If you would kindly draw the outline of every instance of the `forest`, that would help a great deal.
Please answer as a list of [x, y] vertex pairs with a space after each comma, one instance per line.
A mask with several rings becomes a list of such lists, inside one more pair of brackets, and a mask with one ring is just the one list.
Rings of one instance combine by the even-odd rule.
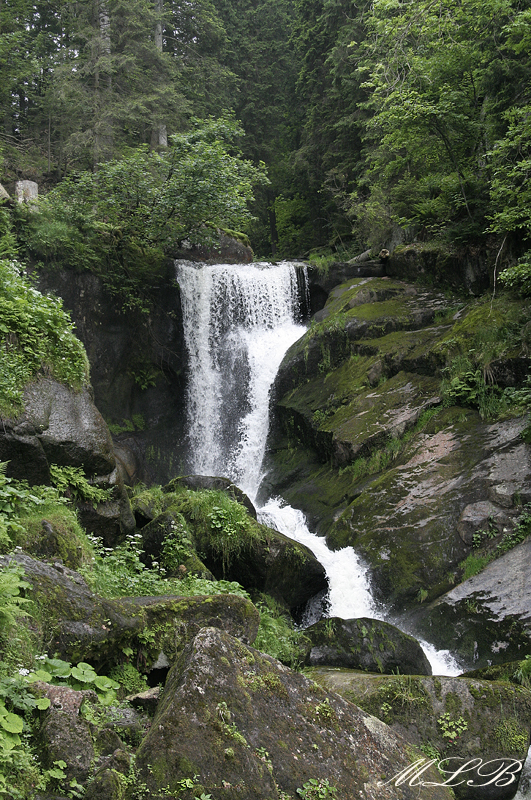
[[[0, 6], [0, 147], [3, 181], [8, 191], [17, 179], [34, 179], [47, 199], [38, 222], [17, 221], [19, 245], [46, 262], [65, 257], [84, 265], [102, 258], [135, 261], [134, 251], [147, 250], [147, 273], [153, 270], [171, 238], [202, 237], [211, 225], [245, 231], [258, 257], [341, 258], [413, 241], [435, 242], [448, 250], [489, 244], [493, 253], [491, 270], [516, 289], [531, 292], [531, 255], [527, 241], [531, 225], [529, 176], [531, 6], [524, 0], [442, 0], [353, 2], [349, 0], [191, 0], [187, 2], [93, 0], [84, 2], [8, 0]], [[147, 232], [142, 231], [153, 195], [172, 176]], [[99, 242], [94, 253], [91, 232]]]

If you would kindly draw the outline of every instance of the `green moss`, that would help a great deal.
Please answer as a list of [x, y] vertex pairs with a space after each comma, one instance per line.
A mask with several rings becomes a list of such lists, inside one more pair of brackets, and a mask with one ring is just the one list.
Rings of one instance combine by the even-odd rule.
[[22, 530], [12, 536], [13, 544], [19, 546], [25, 551], [34, 556], [59, 558], [68, 568], [77, 569], [91, 560], [93, 555], [93, 549], [78, 521], [75, 511], [70, 507], [58, 503], [39, 507], [38, 511], [20, 517], [18, 521]]
[[514, 717], [509, 717], [500, 721], [494, 730], [493, 736], [500, 750], [503, 755], [512, 756], [516, 758], [521, 758], [523, 753], [527, 751], [529, 740], [529, 732], [527, 727]]

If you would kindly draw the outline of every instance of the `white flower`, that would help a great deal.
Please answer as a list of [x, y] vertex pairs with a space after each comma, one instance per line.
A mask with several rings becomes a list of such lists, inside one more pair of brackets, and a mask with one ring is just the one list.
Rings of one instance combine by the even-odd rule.
[[20, 670], [19, 668], [19, 674], [23, 676], [29, 675], [30, 674], [30, 670], [25, 668], [21, 668]]

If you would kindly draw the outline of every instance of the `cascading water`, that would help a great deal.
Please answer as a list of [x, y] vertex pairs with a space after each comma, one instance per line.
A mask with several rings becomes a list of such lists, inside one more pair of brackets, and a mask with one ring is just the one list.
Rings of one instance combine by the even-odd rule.
[[[210, 266], [181, 261], [177, 265], [177, 278], [181, 291], [185, 342], [189, 353], [189, 377], [187, 402], [190, 460], [190, 469], [197, 474], [229, 477], [255, 502], [260, 482], [268, 428], [270, 389], [286, 350], [307, 330], [300, 322], [300, 305], [296, 265], [289, 262], [277, 264], [216, 265]], [[303, 514], [277, 499], [271, 499], [259, 512], [260, 520], [310, 548], [325, 568], [329, 582], [328, 614], [346, 619], [365, 616], [383, 619], [386, 611], [372, 599], [365, 569], [351, 546], [336, 552], [329, 551], [325, 541], [308, 530]], [[435, 674], [457, 675], [461, 669], [446, 651], [441, 652], [422, 642]]]

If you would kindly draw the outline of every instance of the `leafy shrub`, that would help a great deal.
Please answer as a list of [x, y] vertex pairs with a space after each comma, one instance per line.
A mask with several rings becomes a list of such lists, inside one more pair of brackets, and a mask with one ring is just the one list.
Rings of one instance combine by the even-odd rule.
[[31, 286], [30, 282], [22, 275], [22, 267], [14, 261], [0, 260], [0, 412], [5, 415], [15, 415], [22, 410], [23, 388], [39, 374], [46, 374], [71, 387], [78, 388], [88, 381], [88, 363], [83, 344], [73, 335], [73, 326], [59, 299], [43, 295]]
[[60, 494], [65, 495], [75, 501], [91, 503], [95, 508], [98, 503], [106, 502], [111, 499], [113, 492], [112, 487], [106, 489], [90, 484], [85, 476], [82, 468], [70, 466], [59, 466], [53, 463], [50, 467], [50, 475], [52, 482], [58, 490]]
[[141, 545], [142, 539], [141, 534], [130, 534], [124, 543], [114, 548], [105, 548], [97, 537], [92, 539], [96, 554], [92, 564], [80, 570], [93, 590], [104, 597], [164, 595], [179, 595], [184, 596], [225, 594], [230, 593], [249, 598], [248, 594], [237, 582], [221, 581], [213, 581], [187, 576], [182, 579], [166, 577], [166, 569], [154, 561], [150, 569], [140, 560], [143, 553]]

